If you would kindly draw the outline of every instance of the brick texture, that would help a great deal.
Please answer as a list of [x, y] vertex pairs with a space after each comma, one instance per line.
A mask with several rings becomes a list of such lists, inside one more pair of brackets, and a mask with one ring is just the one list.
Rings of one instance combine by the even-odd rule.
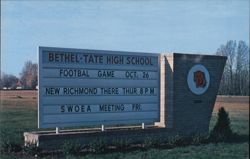
[[[173, 85], [174, 89], [173, 103], [174, 101], [173, 109], [174, 107], [173, 114], [173, 128], [179, 133], [191, 134], [194, 133], [204, 133], [208, 132], [209, 125], [219, 86], [224, 67], [226, 61], [226, 57], [219, 56], [201, 55], [180, 54], [174, 53], [174, 81]], [[206, 67], [209, 72], [210, 76], [210, 84], [207, 90], [204, 94], [198, 95], [191, 92], [188, 87], [187, 81], [187, 77], [189, 70], [196, 64], [201, 64]], [[201, 101], [198, 103], [194, 101]]]

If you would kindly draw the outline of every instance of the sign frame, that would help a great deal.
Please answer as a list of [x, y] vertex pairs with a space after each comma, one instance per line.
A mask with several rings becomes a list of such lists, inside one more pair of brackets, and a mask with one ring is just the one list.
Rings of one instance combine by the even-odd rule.
[[[134, 52], [114, 51], [103, 50], [99, 50], [79, 49], [67, 48], [47, 47], [39, 47], [39, 52], [38, 77], [38, 108], [38, 128], [44, 128], [65, 127], [84, 126], [95, 125], [99, 125], [103, 124], [107, 125], [126, 124], [136, 124], [143, 123], [141, 122], [127, 121], [126, 123], [122, 122], [118, 122], [114, 121], [110, 122], [101, 122], [93, 124], [80, 123], [78, 124], [61, 124], [57, 125], [49, 126], [43, 123], [43, 109], [42, 107], [44, 98], [43, 95], [42, 91], [43, 83], [43, 71], [44, 73], [43, 66], [44, 66], [43, 61], [43, 55], [45, 51], [58, 52], [69, 52], [76, 53], [97, 54], [107, 55], [128, 56], [141, 56], [139, 57], [147, 56], [156, 57], [157, 59], [157, 70], [157, 74], [156, 72], [157, 80], [156, 78], [157, 85], [156, 89], [158, 89], [156, 97], [158, 106], [157, 107], [157, 120], [143, 122], [149, 124], [157, 122], [161, 121], [160, 120], [160, 61], [160, 54], [156, 53], [152, 53]], [[133, 66], [129, 66], [128, 70], [132, 68], [133, 71]], [[137, 70], [140, 67], [142, 66], [137, 66]], [[112, 69], [112, 66], [110, 66], [110, 69]], [[145, 69], [141, 69], [142, 71]], [[60, 65], [57, 66], [60, 67]], [[102, 69], [104, 68], [99, 68]]]

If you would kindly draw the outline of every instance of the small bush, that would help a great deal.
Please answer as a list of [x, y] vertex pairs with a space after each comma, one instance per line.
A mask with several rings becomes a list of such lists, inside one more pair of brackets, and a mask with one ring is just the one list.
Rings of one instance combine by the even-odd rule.
[[222, 106], [219, 110], [218, 117], [217, 121], [213, 129], [210, 134], [210, 138], [212, 141], [219, 142], [225, 142], [230, 140], [231, 137], [232, 139], [233, 133], [231, 129], [230, 123], [230, 119], [228, 115], [228, 114]]
[[92, 150], [96, 153], [99, 153], [104, 152], [108, 145], [107, 146], [107, 142], [106, 139], [102, 138], [98, 138], [94, 140], [92, 141], [91, 141], [89, 145]]
[[161, 143], [159, 137], [153, 136], [149, 136], [145, 138], [144, 141], [144, 146], [145, 148], [154, 147], [160, 146]]
[[127, 138], [123, 139], [122, 138], [120, 139], [116, 139], [112, 141], [114, 142], [112, 142], [115, 147], [117, 148], [115, 149], [122, 150], [128, 150], [130, 145], [132, 142], [132, 140]]
[[186, 142], [184, 138], [178, 135], [175, 136], [168, 139], [167, 144], [169, 147], [173, 147], [182, 146], [186, 145]]
[[1, 147], [1, 152], [8, 152], [6, 153], [15, 152], [20, 152], [22, 150], [22, 146], [20, 144], [12, 142], [3, 142], [0, 147]]
[[15, 135], [14, 133], [13, 135], [11, 131], [10, 133], [9, 131], [10, 135], [8, 135], [8, 132], [3, 132], [2, 130], [0, 133], [0, 151], [3, 152], [8, 152], [6, 153], [14, 152], [18, 152], [22, 150], [22, 147]]
[[191, 144], [196, 145], [204, 144], [209, 142], [209, 135], [205, 134], [196, 134], [198, 135], [194, 135], [192, 138]]
[[62, 150], [65, 155], [76, 155], [80, 153], [81, 149], [83, 149], [84, 146], [83, 146], [79, 143], [75, 141], [66, 141], [62, 146]]
[[38, 147], [35, 145], [28, 145], [30, 146], [25, 146], [23, 150], [24, 152], [25, 153], [33, 156], [37, 155], [41, 153], [42, 149]]

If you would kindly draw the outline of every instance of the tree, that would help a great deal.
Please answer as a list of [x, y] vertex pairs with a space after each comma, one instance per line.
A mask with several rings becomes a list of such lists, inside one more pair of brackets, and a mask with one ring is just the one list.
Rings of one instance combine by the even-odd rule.
[[219, 49], [217, 50], [216, 54], [219, 55], [226, 56], [229, 58], [228, 59], [225, 66], [223, 74], [219, 91], [219, 94], [230, 95], [249, 95], [249, 48], [245, 42], [243, 41], [239, 41], [237, 46], [236, 40], [235, 42], [231, 40], [226, 43], [226, 45], [221, 45]]
[[24, 66], [22, 70], [21, 76], [20, 80], [21, 78], [21, 83], [22, 83], [25, 89], [35, 89], [37, 85], [37, 77], [38, 77], [37, 73], [38, 73], [37, 71], [38, 67], [36, 63], [32, 63], [31, 61], [27, 61]]
[[219, 110], [218, 117], [217, 121], [211, 133], [211, 137], [216, 141], [227, 141], [232, 137], [233, 133], [230, 126], [230, 119], [228, 115], [228, 114], [222, 106]]
[[247, 45], [244, 41], [239, 41], [239, 43], [237, 49], [236, 66], [235, 78], [235, 82], [236, 94], [247, 95], [247, 94], [249, 90], [249, 49]]
[[11, 88], [15, 88], [18, 81], [19, 80], [16, 76], [9, 74], [2, 73], [1, 77], [0, 86], [1, 90], [3, 87]]
[[0, 75], [0, 89], [3, 89], [3, 83], [2, 76], [2, 72]]

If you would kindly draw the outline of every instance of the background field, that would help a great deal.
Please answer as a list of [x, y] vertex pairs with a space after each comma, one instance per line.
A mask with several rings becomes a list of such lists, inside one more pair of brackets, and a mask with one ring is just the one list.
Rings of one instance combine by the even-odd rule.
[[[233, 131], [241, 135], [243, 140], [233, 143], [228, 143], [206, 144], [198, 146], [188, 146], [169, 149], [151, 149], [143, 151], [139, 150], [127, 152], [118, 152], [102, 154], [89, 154], [81, 157], [88, 158], [157, 158], [220, 158], [249, 158], [249, 110], [249, 97], [223, 96], [218, 96], [213, 113], [212, 119], [210, 123], [210, 129], [212, 129], [216, 121], [218, 109], [223, 106], [229, 113], [229, 116], [231, 120], [231, 124]], [[3, 146], [3, 141], [8, 141], [16, 144], [17, 149], [23, 145], [23, 132], [37, 130], [37, 91], [1, 91], [0, 102], [1, 100], [0, 115], [0, 146]], [[22, 152], [12, 153], [5, 153], [1, 154], [1, 158], [32, 158], [32, 156], [24, 156]], [[57, 156], [47, 156], [47, 158], [55, 157]], [[66, 156], [72, 158], [74, 156]]]

